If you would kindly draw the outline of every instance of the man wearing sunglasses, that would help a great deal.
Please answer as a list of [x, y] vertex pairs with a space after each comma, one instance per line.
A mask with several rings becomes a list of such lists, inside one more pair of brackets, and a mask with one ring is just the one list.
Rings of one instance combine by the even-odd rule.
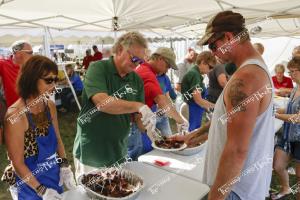
[[[17, 94], [16, 89], [16, 82], [20, 68], [32, 55], [33, 53], [31, 45], [28, 42], [24, 41], [17, 41], [12, 44], [11, 48], [12, 54], [9, 59], [0, 59], [0, 77], [2, 80], [3, 87], [6, 104], [7, 107], [11, 106], [19, 97]], [[0, 125], [0, 138], [1, 136], [1, 131], [2, 133], [1, 124]], [[0, 118], [0, 122], [2, 121]]]
[[8, 59], [1, 59], [0, 62], [0, 76], [2, 79], [6, 101], [8, 107], [11, 105], [19, 98], [17, 94], [15, 89], [16, 87], [15, 85], [16, 81], [19, 71], [20, 67], [31, 57], [33, 53], [31, 45], [28, 42], [24, 41], [16, 41], [16, 42], [12, 44], [11, 48], [12, 52], [12, 56]]
[[[208, 22], [205, 33], [199, 42], [202, 45], [208, 45], [214, 55], [218, 56], [221, 60], [227, 63], [236, 63], [237, 69], [225, 87], [215, 104], [213, 118], [210, 126], [203, 178], [203, 182], [212, 187], [208, 197], [209, 200], [236, 199], [265, 199], [269, 194], [269, 189], [272, 171], [272, 162], [274, 147], [274, 122], [272, 94], [273, 87], [272, 80], [267, 67], [261, 56], [253, 47], [250, 41], [249, 33], [245, 27], [245, 19], [241, 14], [230, 11], [225, 11], [217, 14]], [[265, 93], [258, 98], [254, 98], [258, 91]], [[258, 163], [264, 162], [263, 167], [257, 169]], [[228, 117], [226, 121], [221, 118], [224, 116]], [[254, 101], [249, 101], [253, 96]]]
[[156, 103], [160, 109], [166, 110], [165, 114], [169, 117], [174, 119], [176, 121], [178, 130], [180, 133], [183, 132], [188, 131], [188, 127], [189, 125], [187, 121], [182, 118], [166, 95], [164, 95], [162, 91], [159, 83], [155, 75], [160, 75], [164, 74], [171, 68], [177, 70], [177, 66], [175, 62], [176, 60], [176, 56], [172, 49], [164, 47], [160, 47], [151, 55], [148, 62], [145, 62], [136, 68], [135, 72], [141, 77], [144, 83], [145, 97], [145, 101], [150, 109]]
[[[74, 144], [73, 152], [76, 172], [76, 176], [104, 166], [108, 167], [117, 162], [122, 162], [122, 158], [126, 158], [130, 124], [135, 119], [141, 121], [149, 132], [154, 130], [156, 122], [154, 114], [144, 103], [144, 88], [142, 80], [134, 71], [137, 65], [142, 62], [147, 46], [147, 41], [139, 32], [129, 32], [119, 37], [113, 47], [113, 56], [108, 60], [103, 60], [91, 63], [87, 71], [84, 83], [84, 88], [82, 94], [82, 101], [83, 107], [79, 114], [77, 125], [77, 133]], [[96, 107], [98, 110], [96, 114], [89, 116], [89, 111]], [[84, 119], [87, 115], [89, 120]]]

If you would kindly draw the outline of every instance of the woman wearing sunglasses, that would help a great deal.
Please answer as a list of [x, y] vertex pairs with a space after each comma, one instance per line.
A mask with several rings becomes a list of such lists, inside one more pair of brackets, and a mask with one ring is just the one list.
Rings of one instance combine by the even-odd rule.
[[[17, 82], [17, 89], [20, 97], [8, 110], [4, 127], [5, 129], [5, 137], [8, 154], [11, 163], [6, 169], [2, 179], [10, 184], [10, 191], [14, 200], [40, 200], [61, 199], [63, 190], [62, 186], [63, 182], [69, 190], [75, 186], [73, 174], [68, 164], [63, 143], [59, 131], [55, 104], [47, 98], [49, 93], [55, 90], [55, 83], [57, 80], [58, 68], [56, 64], [46, 57], [40, 56], [32, 56], [21, 69]], [[12, 117], [16, 119], [12, 121]]]
[[[297, 181], [299, 181], [300, 173], [300, 86], [300, 58], [294, 58], [290, 60], [287, 66], [292, 79], [297, 85], [292, 91], [290, 97], [289, 102], [286, 108], [278, 110], [275, 116], [276, 118], [284, 121], [283, 130], [283, 134], [278, 140], [277, 144], [275, 147], [275, 152], [274, 156], [273, 167], [276, 173], [279, 177], [281, 188], [278, 193], [272, 194], [271, 199], [280, 199], [292, 192], [291, 189], [295, 190], [299, 190], [299, 185], [289, 188], [289, 177], [287, 169], [290, 160], [293, 159], [296, 164], [296, 171]], [[297, 191], [297, 199], [300, 199], [300, 193]]]

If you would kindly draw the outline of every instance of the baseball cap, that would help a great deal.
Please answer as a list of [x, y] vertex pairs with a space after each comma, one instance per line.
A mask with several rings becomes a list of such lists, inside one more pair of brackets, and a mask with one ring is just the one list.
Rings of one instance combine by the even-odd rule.
[[240, 32], [246, 29], [245, 26], [245, 19], [240, 13], [236, 13], [231, 11], [224, 11], [217, 14], [213, 17], [210, 20], [207, 24], [206, 28], [205, 33], [202, 38], [198, 41], [197, 45], [207, 45], [208, 41], [214, 34], [224, 32], [231, 32], [236, 31]]
[[174, 52], [171, 48], [163, 47], [161, 47], [157, 49], [153, 54], [157, 54], [165, 58], [171, 66], [171, 68], [177, 70], [178, 68], [176, 64], [176, 56]]

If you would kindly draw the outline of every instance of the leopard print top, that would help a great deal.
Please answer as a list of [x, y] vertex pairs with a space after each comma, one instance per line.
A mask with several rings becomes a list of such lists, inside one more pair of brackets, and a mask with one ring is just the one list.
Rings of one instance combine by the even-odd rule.
[[[29, 127], [24, 136], [24, 159], [28, 158], [29, 157], [38, 155], [39, 152], [37, 143], [36, 138], [42, 136], [47, 136], [48, 134], [48, 129], [51, 124], [51, 121], [49, 121], [47, 115], [48, 110], [47, 112], [42, 112], [35, 115], [31, 113], [32, 120], [35, 126], [35, 130], [29, 120]], [[16, 183], [16, 179], [14, 170], [12, 164], [9, 164], [5, 169], [2, 177], [1, 180], [8, 183], [9, 185], [13, 185]], [[27, 118], [29, 117], [28, 115]]]

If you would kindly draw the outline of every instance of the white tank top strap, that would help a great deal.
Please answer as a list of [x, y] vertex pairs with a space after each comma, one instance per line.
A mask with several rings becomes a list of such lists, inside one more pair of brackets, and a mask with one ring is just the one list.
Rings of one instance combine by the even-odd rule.
[[[267, 66], [263, 60], [255, 59], [249, 59], [247, 60], [243, 63], [242, 64], [238, 69], [237, 71], [246, 66], [247, 65], [253, 64], [259, 66], [261, 68], [267, 73], [269, 81], [270, 81], [270, 83], [272, 86], [273, 88], [273, 83], [272, 78], [268, 70]], [[274, 91], [273, 93], [272, 91], [272, 99], [273, 97]]]

